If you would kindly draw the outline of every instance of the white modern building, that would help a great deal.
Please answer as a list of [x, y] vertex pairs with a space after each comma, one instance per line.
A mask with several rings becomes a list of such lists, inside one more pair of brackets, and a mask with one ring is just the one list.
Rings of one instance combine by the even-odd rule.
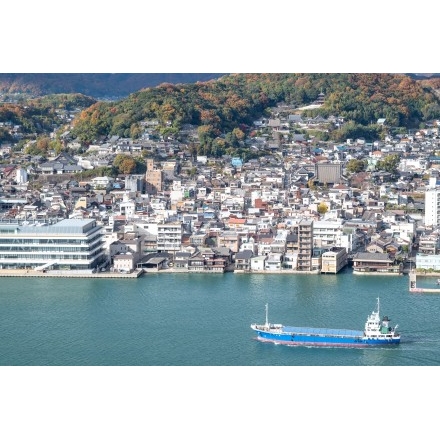
[[176, 252], [181, 250], [181, 246], [182, 238], [183, 227], [182, 223], [176, 223], [168, 223], [158, 224], [157, 235], [157, 248], [158, 252]]
[[329, 248], [334, 247], [345, 247], [348, 253], [357, 247], [355, 231], [353, 228], [345, 226], [345, 221], [341, 219], [336, 219], [331, 221], [315, 221], [313, 227], [313, 241], [315, 247]]
[[425, 226], [438, 226], [440, 223], [440, 186], [426, 187], [425, 198]]
[[67, 219], [54, 224], [38, 224], [0, 223], [0, 269], [31, 269], [42, 270], [54, 268], [63, 269], [73, 269], [82, 270], [95, 268], [106, 260], [103, 248], [103, 228], [98, 226], [95, 220]]
[[437, 271], [440, 270], [440, 254], [417, 254], [416, 257], [416, 266], [418, 270], [433, 270]]

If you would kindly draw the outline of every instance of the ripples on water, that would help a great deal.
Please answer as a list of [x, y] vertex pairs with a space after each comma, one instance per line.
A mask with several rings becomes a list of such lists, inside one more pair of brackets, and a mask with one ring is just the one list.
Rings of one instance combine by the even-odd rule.
[[[214, 275], [192, 274], [152, 274], [136, 280], [113, 280], [37, 279], [3, 278], [0, 296], [0, 364], [5, 365], [206, 365], [241, 366], [266, 365], [341, 366], [440, 365], [440, 328], [437, 324], [440, 295], [408, 293], [408, 277], [355, 276], [347, 272], [336, 275], [254, 275], [236, 274]], [[381, 302], [381, 312], [391, 317], [393, 325], [398, 324], [403, 339], [399, 347], [358, 349], [288, 347], [255, 341], [250, 323], [265, 321], [265, 304], [269, 302], [269, 321], [286, 325], [362, 329], [367, 315], [375, 308], [378, 295]]]

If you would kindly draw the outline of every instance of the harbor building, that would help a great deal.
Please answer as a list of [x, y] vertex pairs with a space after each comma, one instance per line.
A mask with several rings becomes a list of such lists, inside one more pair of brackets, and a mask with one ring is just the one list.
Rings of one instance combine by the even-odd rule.
[[44, 270], [48, 269], [79, 270], [94, 269], [106, 260], [103, 247], [103, 228], [97, 224], [96, 220], [66, 219], [54, 224], [41, 223], [31, 224], [26, 222], [20, 223], [0, 223], [0, 269], [29, 269]]

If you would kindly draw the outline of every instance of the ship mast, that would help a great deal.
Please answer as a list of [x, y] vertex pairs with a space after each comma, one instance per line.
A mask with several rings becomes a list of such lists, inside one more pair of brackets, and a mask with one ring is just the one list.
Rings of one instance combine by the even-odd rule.
[[268, 319], [268, 304], [267, 302], [265, 306], [266, 314], [266, 319], [265, 326], [267, 327], [269, 326]]
[[379, 300], [379, 296], [377, 299], [377, 314], [380, 315], [380, 311], [379, 307], [380, 305]]

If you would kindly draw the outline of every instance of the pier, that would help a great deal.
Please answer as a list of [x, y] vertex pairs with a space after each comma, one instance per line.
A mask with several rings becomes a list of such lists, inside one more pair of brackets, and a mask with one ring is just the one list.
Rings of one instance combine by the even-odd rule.
[[[411, 270], [409, 273], [409, 291], [412, 293], [439, 293], [440, 295], [440, 285], [439, 288], [418, 288], [417, 285], [417, 274], [415, 270]], [[421, 276], [428, 277], [435, 277], [440, 278], [438, 274], [425, 274]]]

